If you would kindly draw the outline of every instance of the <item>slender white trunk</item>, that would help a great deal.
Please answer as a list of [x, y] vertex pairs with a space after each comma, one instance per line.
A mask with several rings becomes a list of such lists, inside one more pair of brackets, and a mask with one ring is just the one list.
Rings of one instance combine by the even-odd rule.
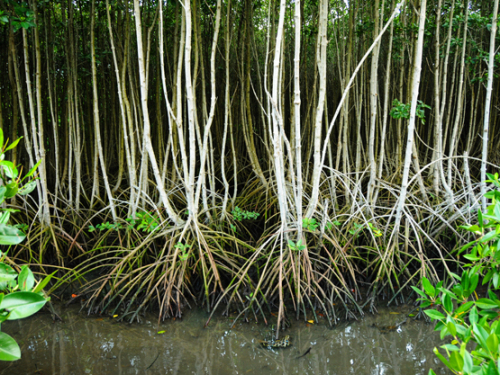
[[[384, 162], [386, 135], [388, 119], [389, 112], [388, 108], [390, 95], [391, 69], [393, 40], [393, 23], [391, 23], [390, 29], [389, 40], [389, 44], [387, 57], [386, 72], [386, 79], [384, 85], [384, 92], [383, 115], [382, 125], [381, 140], [380, 150], [379, 157], [379, 162], [377, 174], [377, 178], [381, 180]], [[373, 201], [376, 202], [378, 197], [379, 187], [377, 186], [376, 192]], [[392, 0], [391, 9], [394, 5], [394, 0]]]
[[221, 0], [217, 0], [216, 22], [212, 45], [210, 63], [211, 81], [211, 104], [208, 119], [205, 125], [203, 141], [200, 159], [200, 171], [199, 173], [200, 177], [196, 191], [195, 201], [195, 205], [198, 206], [199, 197], [202, 183], [205, 179], [205, 167], [207, 155], [207, 150], [210, 131], [215, 112], [216, 96], [216, 91], [215, 82], [216, 78], [215, 73], [215, 59], [218, 37], [220, 26], [221, 4]]
[[168, 199], [161, 176], [152, 145], [150, 135], [150, 125], [147, 101], [147, 90], [145, 69], [144, 62], [144, 56], [142, 40], [142, 26], [141, 21], [139, 0], [134, 0], [134, 9], [136, 29], [137, 39], [137, 44], [139, 68], [140, 84], [142, 110], [143, 114], [144, 129], [143, 133], [145, 150], [143, 152], [147, 151], [150, 159], [158, 189], [163, 203], [170, 219], [176, 224], [181, 224], [182, 220], [173, 209]]
[[[42, 130], [41, 115], [41, 94], [36, 89], [37, 103], [40, 108], [36, 112], [33, 96], [31, 79], [31, 75], [29, 67], [29, 59], [27, 33], [26, 29], [22, 29], [24, 52], [24, 58], [28, 99], [29, 105], [31, 124], [32, 144], [35, 157], [36, 160], [42, 160], [44, 156], [39, 145], [39, 134]], [[41, 211], [40, 220], [42, 224], [50, 225], [50, 218], [48, 208], [48, 204], [46, 188], [46, 181], [45, 170], [40, 169], [40, 181], [37, 181], [37, 184], [39, 192], [39, 208]], [[38, 127], [37, 124], [37, 113], [38, 115]], [[37, 65], [37, 73], [38, 71], [38, 63]], [[39, 77], [36, 78], [38, 81]]]
[[[440, 48], [440, 30], [441, 26], [440, 22], [441, 18], [441, 14], [442, 0], [439, 0], [436, 12], [436, 25], [434, 49], [435, 56], [434, 69], [434, 110], [435, 114], [434, 139], [434, 149], [433, 153], [438, 161], [436, 163], [441, 163], [440, 159], [442, 158], [442, 136], [441, 132], [442, 126], [440, 103]], [[440, 170], [439, 165], [433, 165], [433, 185], [435, 194], [439, 196], [441, 182], [440, 179]]]
[[109, 203], [113, 219], [116, 223], [117, 218], [116, 214], [114, 201], [109, 184], [105, 163], [100, 132], [100, 124], [98, 100], [96, 68], [95, 51], [95, 34], [94, 30], [95, 18], [94, 12], [95, 0], [92, 1], [91, 20], [91, 63], [92, 75], [93, 97], [94, 123], [96, 143], [101, 170], [103, 177], [106, 192], [108, 196]]
[[[54, 92], [52, 79], [50, 71], [52, 69], [55, 73], [55, 66], [51, 66], [51, 63], [53, 63], [49, 57], [49, 49], [47, 46], [46, 51], [46, 58], [47, 64], [46, 68], [47, 72], [47, 77], [49, 105], [51, 117], [53, 134], [54, 140], [55, 166], [54, 165], [55, 173], [55, 190], [54, 194], [55, 198], [53, 203], [56, 208], [58, 196], [61, 190], [60, 172], [59, 151], [59, 147], [58, 124], [57, 117], [55, 111], [54, 100], [53, 96]], [[45, 38], [48, 43], [49, 40], [46, 26], [45, 31]], [[47, 17], [45, 12], [44, 22], [48, 23]], [[53, 55], [53, 49], [52, 51], [52, 57]]]
[[230, 48], [230, 16], [231, 2], [228, 0], [227, 4], [226, 23], [226, 31], [225, 36], [226, 40], [225, 47], [225, 71], [226, 79], [225, 94], [224, 117], [224, 126], [221, 150], [221, 173], [224, 186], [224, 195], [221, 213], [221, 221], [224, 221], [226, 214], [226, 209], [229, 196], [229, 184], [226, 177], [225, 168], [225, 153], [227, 134], [228, 130], [229, 116], [231, 101], [229, 96], [230, 88], [230, 79], [229, 62], [230, 56], [229, 52]]
[[298, 239], [302, 239], [302, 197], [303, 193], [302, 178], [301, 136], [300, 111], [301, 106], [300, 89], [300, 56], [301, 16], [300, 9], [301, 5], [300, 0], [295, 0], [295, 15], [294, 19], [295, 35], [294, 68], [294, 116], [295, 138], [295, 147], [296, 171], [297, 175], [296, 180], [297, 181], [295, 202], [297, 213], [296, 221], [297, 220]]
[[463, 114], [462, 111], [464, 94], [463, 90], [465, 63], [466, 44], [467, 39], [469, 7], [467, 3], [465, 10], [465, 18], [463, 35], [462, 44], [462, 51], [459, 78], [458, 94], [456, 111], [455, 115], [455, 119], [449, 146], [448, 173], [448, 186], [452, 186], [452, 165], [454, 153], [455, 153], [456, 139], [458, 135], [458, 131], [460, 120]]
[[187, 109], [189, 152], [189, 170], [185, 185], [187, 202], [188, 204], [189, 215], [194, 221], [197, 216], [198, 208], [194, 201], [194, 185], [196, 161], [196, 141], [195, 118], [195, 107], [192, 83], [191, 66], [192, 17], [191, 10], [191, 4], [189, 0], [185, 0], [183, 8], [184, 8], [186, 32], [185, 36], [184, 57], [185, 86], [186, 92]]
[[26, 145], [25, 149], [26, 149], [28, 154], [30, 165], [31, 166], [35, 165], [33, 154], [30, 137], [29, 134], [27, 121], [26, 119], [24, 102], [22, 92], [21, 80], [20, 75], [18, 64], [17, 55], [15, 48], [13, 32], [11, 26], [9, 33], [9, 46], [13, 64], [14, 68], [14, 73], [18, 95], [17, 95], [19, 102], [19, 106], [24, 134], [25, 134], [24, 141]]
[[[378, 65], [380, 46], [380, 41], [375, 44], [372, 56], [370, 78], [370, 133], [368, 141], [368, 160], [370, 175], [367, 192], [367, 197], [369, 204], [374, 204], [373, 200], [372, 200], [375, 187], [376, 173], [375, 148], [375, 138], [378, 110]], [[375, 8], [374, 15], [374, 35], [377, 35], [379, 31], [379, 0], [375, 0], [374, 7]]]
[[283, 40], [284, 19], [286, 8], [286, 0], [281, 0], [280, 5], [279, 21], [277, 31], [273, 66], [272, 87], [272, 95], [271, 99], [272, 105], [272, 118], [273, 128], [272, 137], [274, 152], [274, 167], [278, 196], [278, 201], [280, 209], [281, 226], [279, 231], [280, 241], [279, 293], [280, 300], [278, 314], [277, 335], [278, 337], [281, 320], [284, 318], [283, 295], [282, 285], [283, 279], [283, 235], [287, 228], [287, 216], [288, 210], [285, 181], [284, 172], [284, 157], [282, 148], [282, 138], [280, 128], [280, 123], [282, 120], [282, 115], [279, 111], [278, 103], [280, 99], [279, 90], [280, 84], [279, 80], [282, 60], [281, 57], [281, 51]]
[[[319, 184], [322, 167], [321, 160], [321, 141], [324, 107], [326, 91], [326, 56], [327, 37], [326, 33], [327, 25], [327, 3], [323, 0], [318, 7], [320, 7], [319, 18], [319, 30], [317, 46], [317, 62], [319, 77], [319, 95], [315, 118], [313, 150], [313, 154], [314, 166], [311, 181], [313, 188], [312, 196], [305, 215], [307, 218], [311, 218], [314, 213], [317, 204], [311, 204], [318, 201], [319, 195]], [[325, 146], [329, 141], [329, 137], [327, 135], [325, 142]]]
[[[412, 80], [411, 98], [410, 117], [408, 127], [408, 131], [402, 180], [400, 194], [397, 204], [394, 229], [393, 230], [393, 234], [397, 236], [399, 231], [403, 208], [404, 207], [407, 193], [410, 167], [412, 162], [412, 158], [414, 137], [414, 133], [416, 118], [416, 110], [420, 84], [423, 49], [424, 35], [426, 16], [426, 0], [422, 0], [420, 9], [419, 26], [417, 44], [415, 52], [415, 62]], [[397, 237], [394, 241], [398, 242]]]
[[[106, 0], [106, 6], [108, 23], [108, 27], [110, 38], [111, 47], [117, 82], [117, 88], [120, 108], [120, 112], [122, 124], [123, 132], [123, 139], [128, 170], [129, 179], [129, 183], [132, 188], [136, 185], [135, 177], [135, 173], [132, 162], [130, 146], [129, 145], [129, 137], [127, 127], [127, 116], [123, 97], [122, 88], [123, 83], [121, 79], [119, 69], [114, 41], [114, 38], [111, 25], [111, 19], [109, 9], [109, 0]], [[131, 190], [131, 197], [129, 202], [133, 203], [134, 197], [134, 193], [135, 189], [133, 188]], [[126, 54], [123, 55], [126, 57]]]
[[[182, 12], [181, 28], [181, 32], [177, 65], [176, 78], [176, 90], [175, 97], [176, 101], [175, 105], [176, 111], [176, 132], [178, 139], [178, 146], [180, 150], [183, 171], [182, 180], [186, 189], [188, 189], [188, 178], [189, 174], [188, 161], [184, 137], [183, 122], [182, 91], [182, 70], [185, 48], [184, 49], [186, 32], [186, 19], [185, 12]], [[186, 195], [189, 196], [188, 190], [186, 190]]]
[[[45, 142], [43, 122], [42, 91], [41, 77], [42, 73], [42, 60], [39, 36], [39, 28], [35, 26], [34, 31], [36, 64], [36, 86], [35, 84], [36, 92], [37, 111], [38, 129], [38, 149], [39, 159], [42, 160], [38, 169], [42, 196], [42, 220], [46, 225], [50, 225], [50, 217], [48, 196], [47, 177], [45, 154]], [[33, 0], [32, 5], [34, 11], [35, 21], [36, 24], [40, 24], [36, 2]]]
[[284, 173], [284, 159], [281, 133], [279, 127], [279, 125], [282, 120], [282, 115], [279, 111], [278, 105], [280, 96], [279, 90], [280, 86], [279, 80], [282, 60], [281, 57], [281, 52], [283, 41], [283, 36], [285, 9], [285, 0], [281, 0], [280, 7], [279, 21], [276, 38], [274, 60], [273, 65], [272, 88], [272, 94], [271, 101], [273, 102], [272, 111], [274, 157], [276, 182], [277, 186], [281, 220], [283, 229], [287, 228], [287, 215], [288, 209]]
[[495, 40], [497, 28], [497, 21], [499, 0], [495, 0], [494, 3], [493, 17], [491, 25], [490, 44], [488, 67], [488, 79], [487, 83], [485, 105], [483, 129], [482, 150], [481, 177], [481, 185], [482, 207], [483, 212], [486, 212], [487, 200], [485, 196], [486, 190], [485, 179], [486, 181], [486, 166], [487, 162], [488, 140], [489, 123], [490, 119], [490, 113], [492, 90], [494, 76], [493, 75], [495, 48]]

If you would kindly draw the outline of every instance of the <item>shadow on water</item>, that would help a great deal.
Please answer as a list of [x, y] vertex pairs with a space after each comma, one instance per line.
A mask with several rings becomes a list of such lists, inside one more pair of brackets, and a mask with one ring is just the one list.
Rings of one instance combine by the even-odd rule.
[[438, 333], [433, 331], [433, 326], [409, 319], [404, 325], [394, 328], [397, 323], [403, 321], [410, 308], [406, 306], [388, 309], [380, 308], [379, 314], [349, 323], [341, 323], [331, 329], [323, 319], [320, 324], [292, 321], [293, 326], [285, 332], [291, 337], [291, 347], [275, 349], [263, 348], [259, 341], [269, 338], [270, 327], [259, 323], [238, 323], [231, 329], [232, 319], [221, 317], [214, 319], [208, 328], [202, 328], [208, 315], [200, 310], [188, 312], [183, 320], [163, 322], [158, 326], [154, 316], [147, 317], [142, 324], [118, 323], [109, 318], [89, 317], [79, 312], [77, 306], [59, 307], [63, 322], [53, 323], [49, 315], [39, 314], [29, 319], [5, 322], [2, 326], [3, 331], [13, 336], [21, 344], [22, 360], [10, 363], [0, 362], [0, 374], [32, 374], [47, 375], [92, 374], [96, 375], [155, 374], [245, 374], [317, 374], [399, 374], [404, 375], [427, 374], [431, 367], [439, 374], [448, 373], [431, 351], [436, 346], [442, 345]]

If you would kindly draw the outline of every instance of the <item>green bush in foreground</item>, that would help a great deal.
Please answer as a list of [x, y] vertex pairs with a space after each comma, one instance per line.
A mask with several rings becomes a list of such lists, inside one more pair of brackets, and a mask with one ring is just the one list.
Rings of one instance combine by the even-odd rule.
[[[423, 290], [412, 287], [421, 297], [422, 307], [434, 307], [423, 311], [432, 319], [437, 322], [435, 330], [440, 331], [441, 339], [451, 336], [450, 342], [441, 346], [445, 353], [440, 352], [438, 348], [434, 348], [434, 354], [455, 374], [469, 374], [500, 375], [500, 347], [499, 343], [500, 331], [500, 300], [497, 295], [500, 284], [500, 188], [499, 175], [488, 174], [488, 182], [493, 184], [496, 189], [489, 191], [485, 196], [492, 201], [485, 214], [478, 210], [478, 225], [461, 226], [462, 228], [475, 234], [477, 238], [463, 247], [460, 251], [470, 250], [464, 257], [471, 262], [465, 266], [462, 276], [452, 275], [458, 282], [450, 288], [444, 288], [442, 280], [434, 287], [425, 276], [422, 281]], [[481, 279], [483, 285], [488, 284], [488, 298], [478, 298], [476, 289]], [[431, 369], [428, 374], [436, 374]]]
[[[14, 268], [7, 264], [8, 259], [5, 253], [0, 252], [0, 325], [7, 320], [21, 319], [32, 315], [41, 309], [49, 299], [44, 296], [42, 290], [52, 276], [47, 277], [36, 285], [33, 273], [27, 266], [22, 266], [18, 275]], [[29, 194], [36, 186], [36, 180], [33, 176], [39, 164], [35, 165], [21, 181], [17, 167], [12, 162], [4, 160], [5, 152], [15, 147], [21, 138], [16, 140], [10, 145], [3, 143], [3, 133], [0, 128], [0, 144], [2, 148], [0, 152], [0, 205], [7, 199], [13, 198], [16, 194], [23, 195]], [[9, 224], [10, 214], [16, 210], [4, 208], [0, 208], [0, 245], [17, 245], [25, 239], [25, 235], [18, 227]], [[0, 330], [0, 361], [13, 361], [19, 359], [21, 355], [19, 346], [13, 338]], [[28, 182], [21, 186], [21, 182], [28, 178]]]

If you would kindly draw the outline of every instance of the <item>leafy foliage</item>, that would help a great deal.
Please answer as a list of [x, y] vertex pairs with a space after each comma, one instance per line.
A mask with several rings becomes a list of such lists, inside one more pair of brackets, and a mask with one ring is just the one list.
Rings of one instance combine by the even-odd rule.
[[303, 243], [302, 245], [302, 239], [299, 239], [296, 243], [290, 240], [288, 241], [289, 247], [292, 251], [297, 251], [299, 252], [307, 248], [306, 247]]
[[[478, 210], [478, 224], [462, 226], [462, 228], [476, 235], [476, 239], [462, 247], [461, 252], [471, 249], [464, 257], [473, 263], [467, 264], [461, 276], [453, 274], [458, 283], [450, 288], [444, 287], [442, 280], [434, 287], [426, 277], [422, 279], [423, 289], [412, 287], [421, 298], [423, 308], [433, 307], [423, 311], [426, 315], [437, 322], [435, 329], [441, 333], [441, 339], [451, 335], [451, 342], [440, 347], [446, 351], [446, 357], [437, 348], [433, 349], [437, 357], [455, 374], [500, 374], [500, 348], [499, 344], [500, 330], [500, 322], [498, 318], [500, 311], [500, 300], [495, 292], [499, 289], [500, 277], [500, 186], [498, 173], [494, 175], [488, 174], [489, 180], [496, 188], [487, 193], [486, 197], [492, 200], [485, 214]], [[483, 285], [488, 284], [487, 298], [479, 298], [476, 290], [481, 279]], [[435, 374], [431, 369], [430, 374]]]
[[11, 22], [13, 27], [13, 31], [16, 32], [22, 28], [27, 30], [33, 27], [37, 27], [34, 21], [34, 12], [23, 4], [17, 4], [13, 1], [9, 0], [5, 0], [6, 4], [12, 3], [14, 9], [10, 12], [4, 10], [0, 10], [0, 25], [5, 25]]
[[257, 219], [260, 214], [256, 212], [252, 212], [244, 210], [242, 210], [237, 206], [231, 211], [231, 215], [232, 213], [234, 219], [238, 221], [247, 220], [253, 220]]
[[160, 224], [160, 220], [157, 214], [152, 214], [149, 212], [144, 211], [142, 212], [137, 212], [135, 217], [130, 217], [125, 219], [128, 225], [124, 225], [120, 223], [110, 223], [109, 221], [95, 225], [95, 226], [89, 224], [88, 231], [91, 232], [98, 230], [100, 231], [115, 230], [128, 229], [126, 230], [135, 229], [140, 230], [144, 232], [150, 233], [154, 231], [158, 228]]
[[[42, 308], [49, 299], [44, 296], [42, 290], [53, 275], [47, 276], [44, 280], [35, 285], [35, 278], [28, 266], [22, 266], [19, 275], [14, 268], [6, 263], [6, 255], [0, 251], [0, 324], [7, 320], [21, 319], [33, 315]], [[4, 160], [6, 152], [16, 146], [20, 138], [9, 145], [3, 142], [3, 133], [0, 128], [0, 144], [3, 145], [0, 154], [0, 178], [4, 184], [0, 188], [0, 204], [17, 194], [22, 195], [30, 193], [36, 186], [34, 175], [39, 163], [30, 170], [22, 180], [28, 178], [28, 182], [23, 186], [19, 185], [21, 181], [17, 167], [10, 161]], [[17, 210], [2, 208], [0, 215], [0, 245], [16, 245], [23, 241], [26, 236], [18, 227], [9, 224], [10, 214]], [[14, 339], [0, 331], [0, 360], [7, 361], [18, 360], [21, 356], [20, 348]]]
[[[408, 120], [410, 116], [410, 103], [401, 103], [398, 99], [394, 99], [392, 103], [393, 107], [390, 112], [390, 116], [395, 119], [399, 119], [403, 118]], [[418, 102], [416, 112], [416, 116], [421, 120], [422, 124], [425, 124], [425, 109], [429, 109], [432, 108], [421, 101], [419, 99]]]

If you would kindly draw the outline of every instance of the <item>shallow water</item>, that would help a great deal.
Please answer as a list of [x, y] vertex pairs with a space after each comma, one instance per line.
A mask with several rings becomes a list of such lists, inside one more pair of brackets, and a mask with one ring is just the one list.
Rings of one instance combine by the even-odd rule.
[[[232, 319], [220, 316], [213, 318], [208, 328], [202, 328], [209, 314], [201, 310], [188, 311], [182, 321], [166, 321], [159, 324], [153, 315], [146, 317], [141, 324], [118, 323], [110, 318], [90, 316], [80, 313], [78, 306], [56, 307], [64, 321], [53, 323], [49, 314], [38, 314], [28, 319], [4, 322], [1, 329], [15, 338], [21, 346], [22, 358], [18, 361], [10, 363], [0, 362], [0, 374], [32, 374], [47, 375], [92, 374], [96, 375], [119, 374], [222, 374], [317, 374], [371, 374], [427, 374], [431, 367], [438, 374], [447, 374], [446, 370], [434, 356], [432, 349], [442, 344], [432, 325], [410, 320], [396, 330], [385, 333], [376, 327], [393, 325], [403, 320], [411, 307], [379, 308], [379, 314], [349, 323], [340, 323], [331, 329], [323, 318], [318, 324], [309, 324], [303, 321], [292, 321], [292, 327], [285, 332], [291, 337], [292, 344], [289, 348], [271, 349], [263, 348], [258, 342], [269, 337], [270, 327], [261, 323], [249, 322], [239, 322], [231, 330]], [[308, 355], [296, 359], [310, 348]]]

